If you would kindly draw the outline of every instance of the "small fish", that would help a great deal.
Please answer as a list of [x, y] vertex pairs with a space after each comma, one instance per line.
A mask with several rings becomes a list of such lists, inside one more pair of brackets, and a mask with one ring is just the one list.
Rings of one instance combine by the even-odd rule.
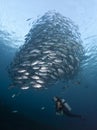
[[57, 70], [59, 74], [64, 74], [64, 72], [61, 68], [57, 68], [59, 69]]
[[74, 69], [73, 66], [69, 65], [68, 68], [69, 66], [70, 70], [73, 70]]
[[34, 70], [38, 70], [40, 68], [38, 66], [34, 66], [33, 68]]
[[23, 66], [23, 67], [28, 65], [24, 64], [26, 63], [22, 63], [21, 66]]
[[80, 60], [77, 58], [79, 57], [75, 57], [75, 58], [78, 62], [79, 64]]
[[74, 60], [74, 59], [72, 55], [69, 55], [70, 58], [73, 64]]
[[38, 83], [42, 84], [45, 83], [41, 80], [37, 80]]
[[13, 98], [17, 95], [13, 94], [12, 97]]
[[52, 74], [51, 73], [50, 77], [55, 80], [57, 77]]
[[41, 107], [41, 110], [45, 110], [45, 107]]
[[29, 89], [29, 86], [24, 86], [20, 88], [24, 90]]
[[36, 79], [36, 80], [41, 78], [38, 77], [40, 76], [33, 75], [35, 76], [31, 76], [32, 79]]
[[33, 66], [39, 63], [39, 61], [34, 61], [36, 62], [32, 62], [31, 65], [32, 66]]
[[35, 88], [41, 88], [43, 86], [40, 84], [36, 84], [32, 86]]
[[48, 68], [44, 66], [40, 68], [42, 69], [40, 70], [47, 70]]
[[16, 80], [21, 80], [23, 78], [21, 77], [15, 77]]
[[22, 80], [16, 80], [15, 83], [22, 84], [23, 83]]
[[64, 59], [63, 62], [64, 64], [68, 65], [68, 63], [66, 59]]
[[63, 60], [55, 59], [54, 62], [59, 63], [63, 62], [61, 61]]
[[23, 74], [27, 76], [30, 74], [27, 72], [25, 73]]
[[44, 55], [41, 59], [44, 60], [48, 57]]
[[30, 53], [39, 53], [41, 51], [37, 49], [34, 50], [31, 50]]
[[13, 110], [12, 113], [18, 113], [18, 110]]
[[22, 79], [28, 79], [28, 77], [26, 76], [22, 76]]
[[40, 72], [47, 72], [49, 70], [45, 69], [39, 69]]
[[33, 18], [29, 18], [27, 19], [25, 20], [28, 21], [29, 21]]
[[50, 57], [55, 56], [57, 55], [54, 53], [50, 53], [49, 56], [52, 56]]
[[42, 52], [45, 54], [49, 53], [53, 53], [49, 50], [47, 51]]

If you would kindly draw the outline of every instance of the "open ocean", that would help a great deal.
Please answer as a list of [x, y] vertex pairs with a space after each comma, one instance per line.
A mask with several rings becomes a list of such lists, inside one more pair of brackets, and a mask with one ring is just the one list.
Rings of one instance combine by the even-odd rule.
[[[0, 0], [0, 65], [0, 130], [97, 130], [97, 24], [97, 0], [77, 0], [79, 1], [71, 0], [68, 1], [64, 0], [60, 1], [48, 0], [47, 1], [41, 0], [30, 0], [24, 1], [16, 0]], [[26, 75], [27, 82], [25, 80], [19, 84], [23, 83], [24, 87], [30, 84], [30, 89], [24, 89], [16, 87], [19, 80], [16, 80], [16, 86], [12, 85], [13, 81], [16, 77], [11, 77], [9, 69], [10, 64], [14, 61], [12, 71], [12, 75], [19, 77], [18, 72], [16, 74], [17, 68], [21, 67], [20, 64], [27, 60], [32, 61], [29, 63], [34, 63], [40, 59], [41, 63], [46, 65], [44, 72], [39, 70], [44, 66], [39, 66], [38, 70], [34, 71], [33, 67], [35, 64], [27, 68], [22, 65], [26, 70], [32, 67], [32, 71], [28, 71], [28, 75], [33, 76], [33, 75], [38, 77], [38, 80], [34, 78], [30, 77]], [[63, 99], [65, 99], [72, 109], [72, 113], [81, 115], [83, 117], [82, 119], [69, 117], [65, 115], [57, 115], [56, 113], [55, 104], [53, 100], [53, 96], [57, 96]], [[58, 17], [47, 15], [47, 20], [44, 14], [43, 19], [38, 19], [42, 15], [49, 10], [57, 11], [63, 15], [62, 18], [58, 13], [57, 15]], [[72, 76], [74, 73], [74, 77], [70, 79], [63, 82], [60, 77], [66, 74]], [[43, 84], [45, 87], [48, 79], [52, 79], [48, 83], [48, 88], [44, 89], [39, 88], [39, 89], [32, 87], [38, 83], [38, 87], [41, 87]], [[17, 57], [20, 56], [15, 63], [14, 56], [19, 52], [20, 46], [24, 44], [25, 42], [26, 44], [22, 50]], [[80, 43], [82, 44], [85, 53], [80, 65], [80, 53], [81, 55]], [[54, 85], [49, 83], [53, 78], [53, 81], [58, 80]], [[30, 44], [26, 47], [27, 43], [36, 43], [32, 45], [34, 46], [29, 46]], [[45, 81], [46, 68], [49, 74], [48, 74]], [[39, 80], [44, 82], [44, 84], [38, 82], [39, 78], [44, 80]], [[35, 48], [36, 50], [36, 55], [32, 56], [33, 53]], [[44, 73], [44, 75], [38, 75], [39, 71]], [[45, 55], [49, 57], [45, 60], [41, 59], [46, 56]], [[29, 83], [33, 78], [33, 85]], [[31, 54], [29, 58], [28, 52]], [[49, 56], [52, 51], [51, 57]], [[66, 47], [64, 52], [64, 46]], [[48, 49], [52, 49], [50, 52]], [[71, 58], [71, 61], [67, 58]], [[53, 59], [55, 63], [53, 65]], [[39, 65], [37, 63], [35, 67]], [[13, 71], [15, 67], [16, 71]], [[40, 52], [40, 47], [42, 49]], [[78, 71], [76, 74], [76, 69]], [[48, 20], [51, 18], [51, 21]], [[27, 56], [27, 59], [24, 58]], [[64, 56], [62, 59], [62, 55]]]
[[[97, 130], [97, 36], [86, 39], [83, 43], [83, 46], [85, 50], [85, 55], [87, 58], [82, 61], [82, 63], [81, 68], [79, 72], [75, 77], [75, 78], [69, 81], [65, 84], [61, 82], [59, 82], [45, 90], [37, 90], [32, 88], [32, 90], [16, 90], [12, 89], [9, 87], [11, 82], [11, 80], [8, 73], [8, 67], [12, 60], [18, 48], [13, 47], [9, 46], [8, 41], [5, 40], [4, 37], [0, 39], [0, 130], [32, 130]], [[53, 100], [52, 101], [53, 96], [58, 96], [65, 99], [70, 105], [74, 113], [80, 114], [85, 118], [82, 120], [75, 118], [71, 118], [64, 115], [65, 116], [60, 116], [56, 115], [55, 110], [55, 106]], [[16, 92], [16, 95], [13, 99], [12, 95]], [[67, 88], [65, 87], [68, 86]]]

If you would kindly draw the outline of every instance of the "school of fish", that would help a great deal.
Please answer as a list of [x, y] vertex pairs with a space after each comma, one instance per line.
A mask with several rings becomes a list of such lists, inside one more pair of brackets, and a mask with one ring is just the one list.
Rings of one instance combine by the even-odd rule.
[[80, 67], [80, 64], [82, 60], [84, 52], [82, 44], [82, 41], [80, 37], [80, 33], [78, 32], [78, 28], [70, 19], [63, 16], [59, 13], [55, 11], [48, 11], [32, 25], [32, 27], [29, 32], [26, 36], [24, 45], [21, 46], [15, 56], [11, 64], [10, 65], [9, 72], [14, 86], [16, 86], [22, 89], [49, 87], [50, 85], [55, 83], [59, 80], [65, 80], [73, 77], [78, 71]]

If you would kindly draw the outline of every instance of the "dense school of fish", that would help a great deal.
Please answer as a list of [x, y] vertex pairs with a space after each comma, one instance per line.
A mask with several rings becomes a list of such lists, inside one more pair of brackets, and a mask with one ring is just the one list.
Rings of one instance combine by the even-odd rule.
[[16, 55], [13, 61], [10, 66], [9, 72], [14, 85], [17, 86], [22, 89], [37, 88], [46, 87], [50, 84], [56, 83], [56, 81], [61, 80], [65, 80], [72, 77], [77, 73], [80, 66], [80, 63], [82, 59], [83, 55], [83, 48], [81, 44], [82, 42], [80, 38], [80, 35], [78, 31], [78, 27], [74, 25], [72, 21], [69, 19], [54, 11], [49, 11], [46, 13], [33, 24], [32, 27], [29, 32], [26, 36], [25, 43], [19, 50], [16, 54]]

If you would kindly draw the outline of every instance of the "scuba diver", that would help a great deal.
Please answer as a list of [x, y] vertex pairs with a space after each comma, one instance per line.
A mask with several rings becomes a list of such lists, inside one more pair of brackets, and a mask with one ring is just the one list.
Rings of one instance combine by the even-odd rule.
[[59, 97], [54, 97], [53, 99], [56, 105], [56, 114], [60, 115], [64, 115], [64, 114], [70, 117], [73, 117], [82, 119], [82, 116], [77, 114], [73, 114], [71, 111], [71, 108], [64, 99], [60, 99]]

